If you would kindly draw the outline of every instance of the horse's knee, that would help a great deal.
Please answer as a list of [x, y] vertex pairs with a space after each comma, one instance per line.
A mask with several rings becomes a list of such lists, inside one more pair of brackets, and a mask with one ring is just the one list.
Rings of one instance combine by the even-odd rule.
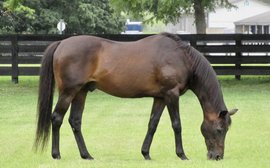
[[54, 112], [51, 117], [51, 120], [53, 128], [59, 128], [62, 124], [63, 118], [64, 117], [59, 114], [55, 112]]
[[77, 132], [81, 131], [81, 120], [77, 120], [72, 118], [69, 118], [69, 123], [71, 127], [74, 132]]

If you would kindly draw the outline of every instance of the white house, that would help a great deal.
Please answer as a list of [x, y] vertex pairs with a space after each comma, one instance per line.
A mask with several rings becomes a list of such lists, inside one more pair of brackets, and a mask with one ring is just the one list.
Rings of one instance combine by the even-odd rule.
[[[268, 4], [258, 0], [230, 0], [230, 2], [238, 7], [230, 9], [223, 8], [219, 8], [214, 11], [207, 14], [207, 28], [206, 32], [209, 33], [265, 33], [269, 34], [270, 16], [270, 4]], [[179, 19], [179, 23], [175, 25], [168, 24], [165, 30], [174, 33], [196, 33], [195, 25], [193, 16], [188, 16]]]
[[[243, 33], [250, 30], [246, 29], [236, 31], [236, 28], [235, 23], [239, 25], [243, 22], [248, 18], [252, 18], [254, 17], [258, 19], [262, 14], [270, 12], [270, 5], [257, 0], [233, 0], [235, 1], [230, 1], [238, 8], [234, 8], [229, 10], [224, 8], [216, 9], [216, 11], [208, 14], [208, 24], [207, 33], [235, 33], [235, 32], [239, 33]], [[262, 20], [258, 20], [257, 24], [261, 24], [258, 22], [261, 21], [266, 22]]]
[[235, 32], [237, 33], [254, 34], [268, 34], [270, 33], [269, 29], [270, 23], [270, 11], [268, 11], [261, 14], [240, 20], [235, 22]]

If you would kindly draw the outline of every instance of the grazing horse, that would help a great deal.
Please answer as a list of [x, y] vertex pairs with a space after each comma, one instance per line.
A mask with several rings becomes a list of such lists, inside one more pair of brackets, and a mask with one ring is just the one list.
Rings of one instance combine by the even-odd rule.
[[[179, 97], [189, 89], [193, 91], [198, 98], [203, 110], [204, 118], [201, 127], [201, 131], [204, 137], [208, 152], [208, 159], [218, 160], [223, 158], [224, 152], [224, 144], [225, 136], [231, 123], [230, 115], [234, 114], [237, 110], [228, 111], [223, 99], [223, 96], [215, 72], [207, 60], [195, 49], [182, 41], [178, 36], [167, 33], [163, 33], [132, 42], [119, 42], [92, 36], [76, 36], [68, 38], [64, 40], [52, 43], [46, 50], [43, 57], [40, 75], [37, 121], [37, 127], [35, 143], [36, 150], [40, 147], [44, 148], [49, 136], [51, 123], [52, 125], [52, 157], [55, 159], [60, 159], [59, 142], [59, 132], [64, 116], [71, 104], [71, 110], [69, 119], [82, 159], [93, 159], [87, 150], [81, 130], [81, 121], [87, 92], [98, 89], [115, 96], [125, 98], [153, 97], [154, 101], [148, 126], [148, 130], [141, 149], [142, 154], [146, 160], [151, 159], [149, 152], [153, 137], [165, 106], [167, 107], [175, 137], [176, 153], [183, 161], [187, 159], [182, 145], [181, 124], [179, 112]], [[53, 113], [52, 112], [53, 95], [55, 84], [59, 92], [59, 97]]]

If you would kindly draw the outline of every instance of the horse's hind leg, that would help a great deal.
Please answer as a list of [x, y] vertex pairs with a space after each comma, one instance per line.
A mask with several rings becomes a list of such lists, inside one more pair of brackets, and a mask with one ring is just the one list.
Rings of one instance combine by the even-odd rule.
[[77, 91], [77, 89], [67, 89], [60, 92], [58, 101], [55, 108], [51, 118], [52, 124], [52, 157], [55, 159], [59, 159], [61, 158], [60, 154], [59, 145], [59, 134], [60, 128], [62, 124], [63, 119], [66, 112], [67, 111], [72, 100]]
[[165, 106], [165, 103], [163, 99], [158, 98], [154, 98], [154, 102], [153, 105], [149, 122], [148, 126], [148, 130], [144, 141], [141, 150], [142, 154], [146, 160], [150, 160], [151, 158], [149, 154], [150, 147], [152, 142], [153, 138], [155, 132], [160, 119], [160, 118]]
[[86, 147], [83, 136], [81, 130], [81, 121], [85, 103], [85, 101], [87, 93], [88, 90], [84, 88], [80, 90], [74, 98], [72, 102], [71, 109], [70, 117], [69, 118], [69, 122], [73, 131], [75, 137], [80, 153], [81, 157], [84, 159], [93, 159], [89, 153]]

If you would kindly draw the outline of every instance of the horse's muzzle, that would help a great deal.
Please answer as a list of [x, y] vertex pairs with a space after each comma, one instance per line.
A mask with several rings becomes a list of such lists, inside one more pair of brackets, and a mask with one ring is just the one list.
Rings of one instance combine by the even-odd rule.
[[211, 151], [209, 151], [207, 155], [208, 159], [211, 160], [216, 160], [216, 161], [224, 159], [223, 158], [223, 154], [219, 154]]

